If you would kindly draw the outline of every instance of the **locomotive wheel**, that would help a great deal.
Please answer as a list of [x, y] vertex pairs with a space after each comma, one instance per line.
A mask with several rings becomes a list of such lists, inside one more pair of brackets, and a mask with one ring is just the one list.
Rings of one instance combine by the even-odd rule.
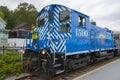
[[67, 72], [72, 71], [73, 67], [72, 69], [72, 60], [67, 60], [66, 65], [66, 70]]
[[37, 67], [37, 66], [34, 61], [31, 60], [34, 58], [35, 58], [35, 53], [28, 51], [26, 51], [23, 55], [23, 68], [24, 72], [28, 72], [29, 73], [36, 69]]
[[33, 71], [36, 67], [33, 61], [29, 60], [25, 61], [23, 63], [23, 68], [25, 72], [31, 72], [32, 69]]

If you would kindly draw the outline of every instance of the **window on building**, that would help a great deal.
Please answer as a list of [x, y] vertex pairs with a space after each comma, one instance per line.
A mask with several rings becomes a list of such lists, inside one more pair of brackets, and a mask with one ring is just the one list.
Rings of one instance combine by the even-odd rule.
[[27, 36], [29, 32], [30, 31], [24, 31], [19, 30], [15, 31], [10, 31], [9, 34], [9, 38], [23, 38], [27, 37]]
[[81, 28], [82, 27], [85, 25], [85, 18], [80, 16], [78, 18], [78, 24]]
[[17, 31], [18, 34], [17, 37], [22, 37], [22, 32], [24, 31]]
[[67, 10], [60, 12], [59, 15], [59, 21], [62, 22], [68, 22], [70, 19], [70, 12]]
[[26, 37], [27, 37], [27, 36], [29, 32], [30, 31], [22, 31], [22, 33], [21, 37], [24, 37], [22, 38]]
[[70, 32], [70, 24], [66, 24], [62, 26], [61, 27], [60, 33], [61, 32]]
[[15, 31], [10, 31], [9, 34], [9, 38], [13, 38], [17, 37], [17, 32]]
[[49, 17], [48, 19], [50, 23], [51, 22], [53, 21], [53, 12], [49, 12], [48, 18]]
[[38, 19], [38, 27], [43, 27], [45, 23], [45, 19], [43, 17], [42, 19]]

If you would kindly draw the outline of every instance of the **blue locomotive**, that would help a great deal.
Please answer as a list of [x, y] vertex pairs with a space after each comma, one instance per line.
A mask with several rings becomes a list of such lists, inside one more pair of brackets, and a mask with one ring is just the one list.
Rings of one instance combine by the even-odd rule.
[[32, 42], [30, 35], [27, 37], [26, 42], [26, 50], [24, 54], [23, 55], [23, 67], [26, 72], [36, 73], [40, 72], [44, 72], [45, 73], [49, 76], [51, 76], [62, 73], [62, 72], [69, 71], [82, 67], [90, 63], [98, 61], [102, 59], [109, 58], [117, 54], [117, 47], [116, 47], [113, 35], [113, 32], [110, 30], [96, 26], [95, 22], [90, 23], [89, 16], [74, 10], [61, 5], [53, 4], [54, 5], [49, 5], [43, 8], [39, 13], [37, 17], [36, 22], [38, 38], [36, 44], [33, 45]]

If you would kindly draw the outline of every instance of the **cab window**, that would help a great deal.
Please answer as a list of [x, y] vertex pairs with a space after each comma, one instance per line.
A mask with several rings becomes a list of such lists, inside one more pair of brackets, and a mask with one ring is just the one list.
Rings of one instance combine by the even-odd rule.
[[70, 24], [66, 24], [62, 26], [61, 25], [60, 29], [61, 27], [60, 32], [65, 32], [63, 33], [68, 32], [70, 32]]
[[59, 21], [62, 22], [68, 22], [70, 19], [70, 12], [67, 10], [60, 12], [59, 15]]
[[81, 16], [79, 16], [78, 19], [78, 26], [80, 27], [84, 27], [85, 23], [85, 18]]
[[43, 17], [42, 19], [38, 19], [38, 27], [43, 27], [45, 23], [45, 19]]

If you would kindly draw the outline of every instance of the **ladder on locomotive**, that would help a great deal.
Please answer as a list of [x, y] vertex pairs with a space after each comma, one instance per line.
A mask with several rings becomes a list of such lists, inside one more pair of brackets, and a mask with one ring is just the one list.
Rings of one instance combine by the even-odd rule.
[[65, 56], [64, 55], [56, 54], [54, 53], [53, 68], [54, 67], [56, 75], [57, 74], [59, 74], [64, 72], [65, 70]]

